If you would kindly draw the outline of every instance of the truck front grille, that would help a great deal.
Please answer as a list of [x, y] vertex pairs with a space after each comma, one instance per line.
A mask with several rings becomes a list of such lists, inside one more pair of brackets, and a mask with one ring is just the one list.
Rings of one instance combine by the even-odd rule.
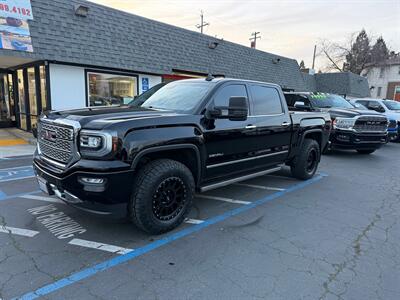
[[40, 121], [38, 127], [38, 143], [41, 155], [42, 155], [58, 162], [65, 164], [69, 163], [72, 159], [74, 155], [74, 128], [62, 125], [58, 125], [47, 123], [44, 121]]
[[374, 116], [362, 116], [357, 119], [355, 123], [354, 130], [358, 132], [383, 132], [387, 131], [388, 126], [386, 117]]

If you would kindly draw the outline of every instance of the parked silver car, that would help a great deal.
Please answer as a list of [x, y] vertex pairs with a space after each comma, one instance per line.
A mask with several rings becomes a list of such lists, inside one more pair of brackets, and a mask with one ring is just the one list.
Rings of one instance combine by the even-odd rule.
[[379, 112], [383, 114], [388, 118], [389, 122], [388, 131], [389, 137], [391, 141], [400, 141], [400, 102], [395, 101], [391, 100], [382, 99], [365, 98], [353, 99], [349, 101], [355, 105], [364, 105], [367, 109], [372, 110]]

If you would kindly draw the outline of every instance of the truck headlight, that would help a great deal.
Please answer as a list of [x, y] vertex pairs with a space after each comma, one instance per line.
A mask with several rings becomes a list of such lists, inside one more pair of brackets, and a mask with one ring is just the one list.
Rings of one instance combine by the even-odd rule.
[[86, 130], [81, 130], [79, 138], [80, 153], [85, 157], [102, 157], [110, 153], [114, 150], [116, 150], [116, 145], [118, 140], [116, 136], [109, 132], [98, 131]]
[[81, 135], [80, 138], [80, 147], [83, 148], [97, 149], [100, 148], [103, 142], [103, 138], [101, 136], [87, 135]]
[[341, 118], [339, 117], [334, 120], [333, 121], [333, 128], [336, 129], [352, 130], [355, 124], [355, 119], [349, 118]]

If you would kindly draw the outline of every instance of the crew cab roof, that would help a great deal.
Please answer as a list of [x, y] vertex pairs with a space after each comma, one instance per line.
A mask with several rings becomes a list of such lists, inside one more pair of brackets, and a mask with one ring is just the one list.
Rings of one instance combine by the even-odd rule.
[[271, 86], [274, 86], [280, 89], [282, 88], [278, 85], [274, 83], [264, 82], [251, 80], [239, 79], [231, 78], [217, 77], [210, 80], [207, 80], [207, 78], [202, 78], [184, 79], [180, 81], [189, 82], [207, 82], [222, 83], [220, 84], [227, 82], [238, 82], [245, 83], [243, 82], [250, 83], [263, 84], [267, 84]]

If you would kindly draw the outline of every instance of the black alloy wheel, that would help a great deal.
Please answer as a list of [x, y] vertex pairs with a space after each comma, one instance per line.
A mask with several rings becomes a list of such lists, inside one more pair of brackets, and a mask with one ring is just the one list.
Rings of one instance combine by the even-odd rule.
[[153, 213], [156, 218], [162, 221], [167, 221], [172, 219], [176, 217], [180, 212], [184, 208], [186, 199], [186, 188], [184, 182], [180, 178], [176, 177], [171, 177], [162, 181], [154, 193], [152, 203]]
[[293, 176], [298, 179], [305, 180], [312, 178], [316, 172], [320, 159], [320, 148], [319, 144], [316, 140], [312, 139], [308, 139], [306, 138], [303, 143], [301, 148], [297, 156], [291, 165], [291, 172]]
[[318, 156], [317, 152], [315, 148], [311, 148], [308, 154], [307, 162], [306, 167], [306, 169], [308, 173], [312, 173], [314, 172], [316, 167], [318, 163], [317, 162]]

